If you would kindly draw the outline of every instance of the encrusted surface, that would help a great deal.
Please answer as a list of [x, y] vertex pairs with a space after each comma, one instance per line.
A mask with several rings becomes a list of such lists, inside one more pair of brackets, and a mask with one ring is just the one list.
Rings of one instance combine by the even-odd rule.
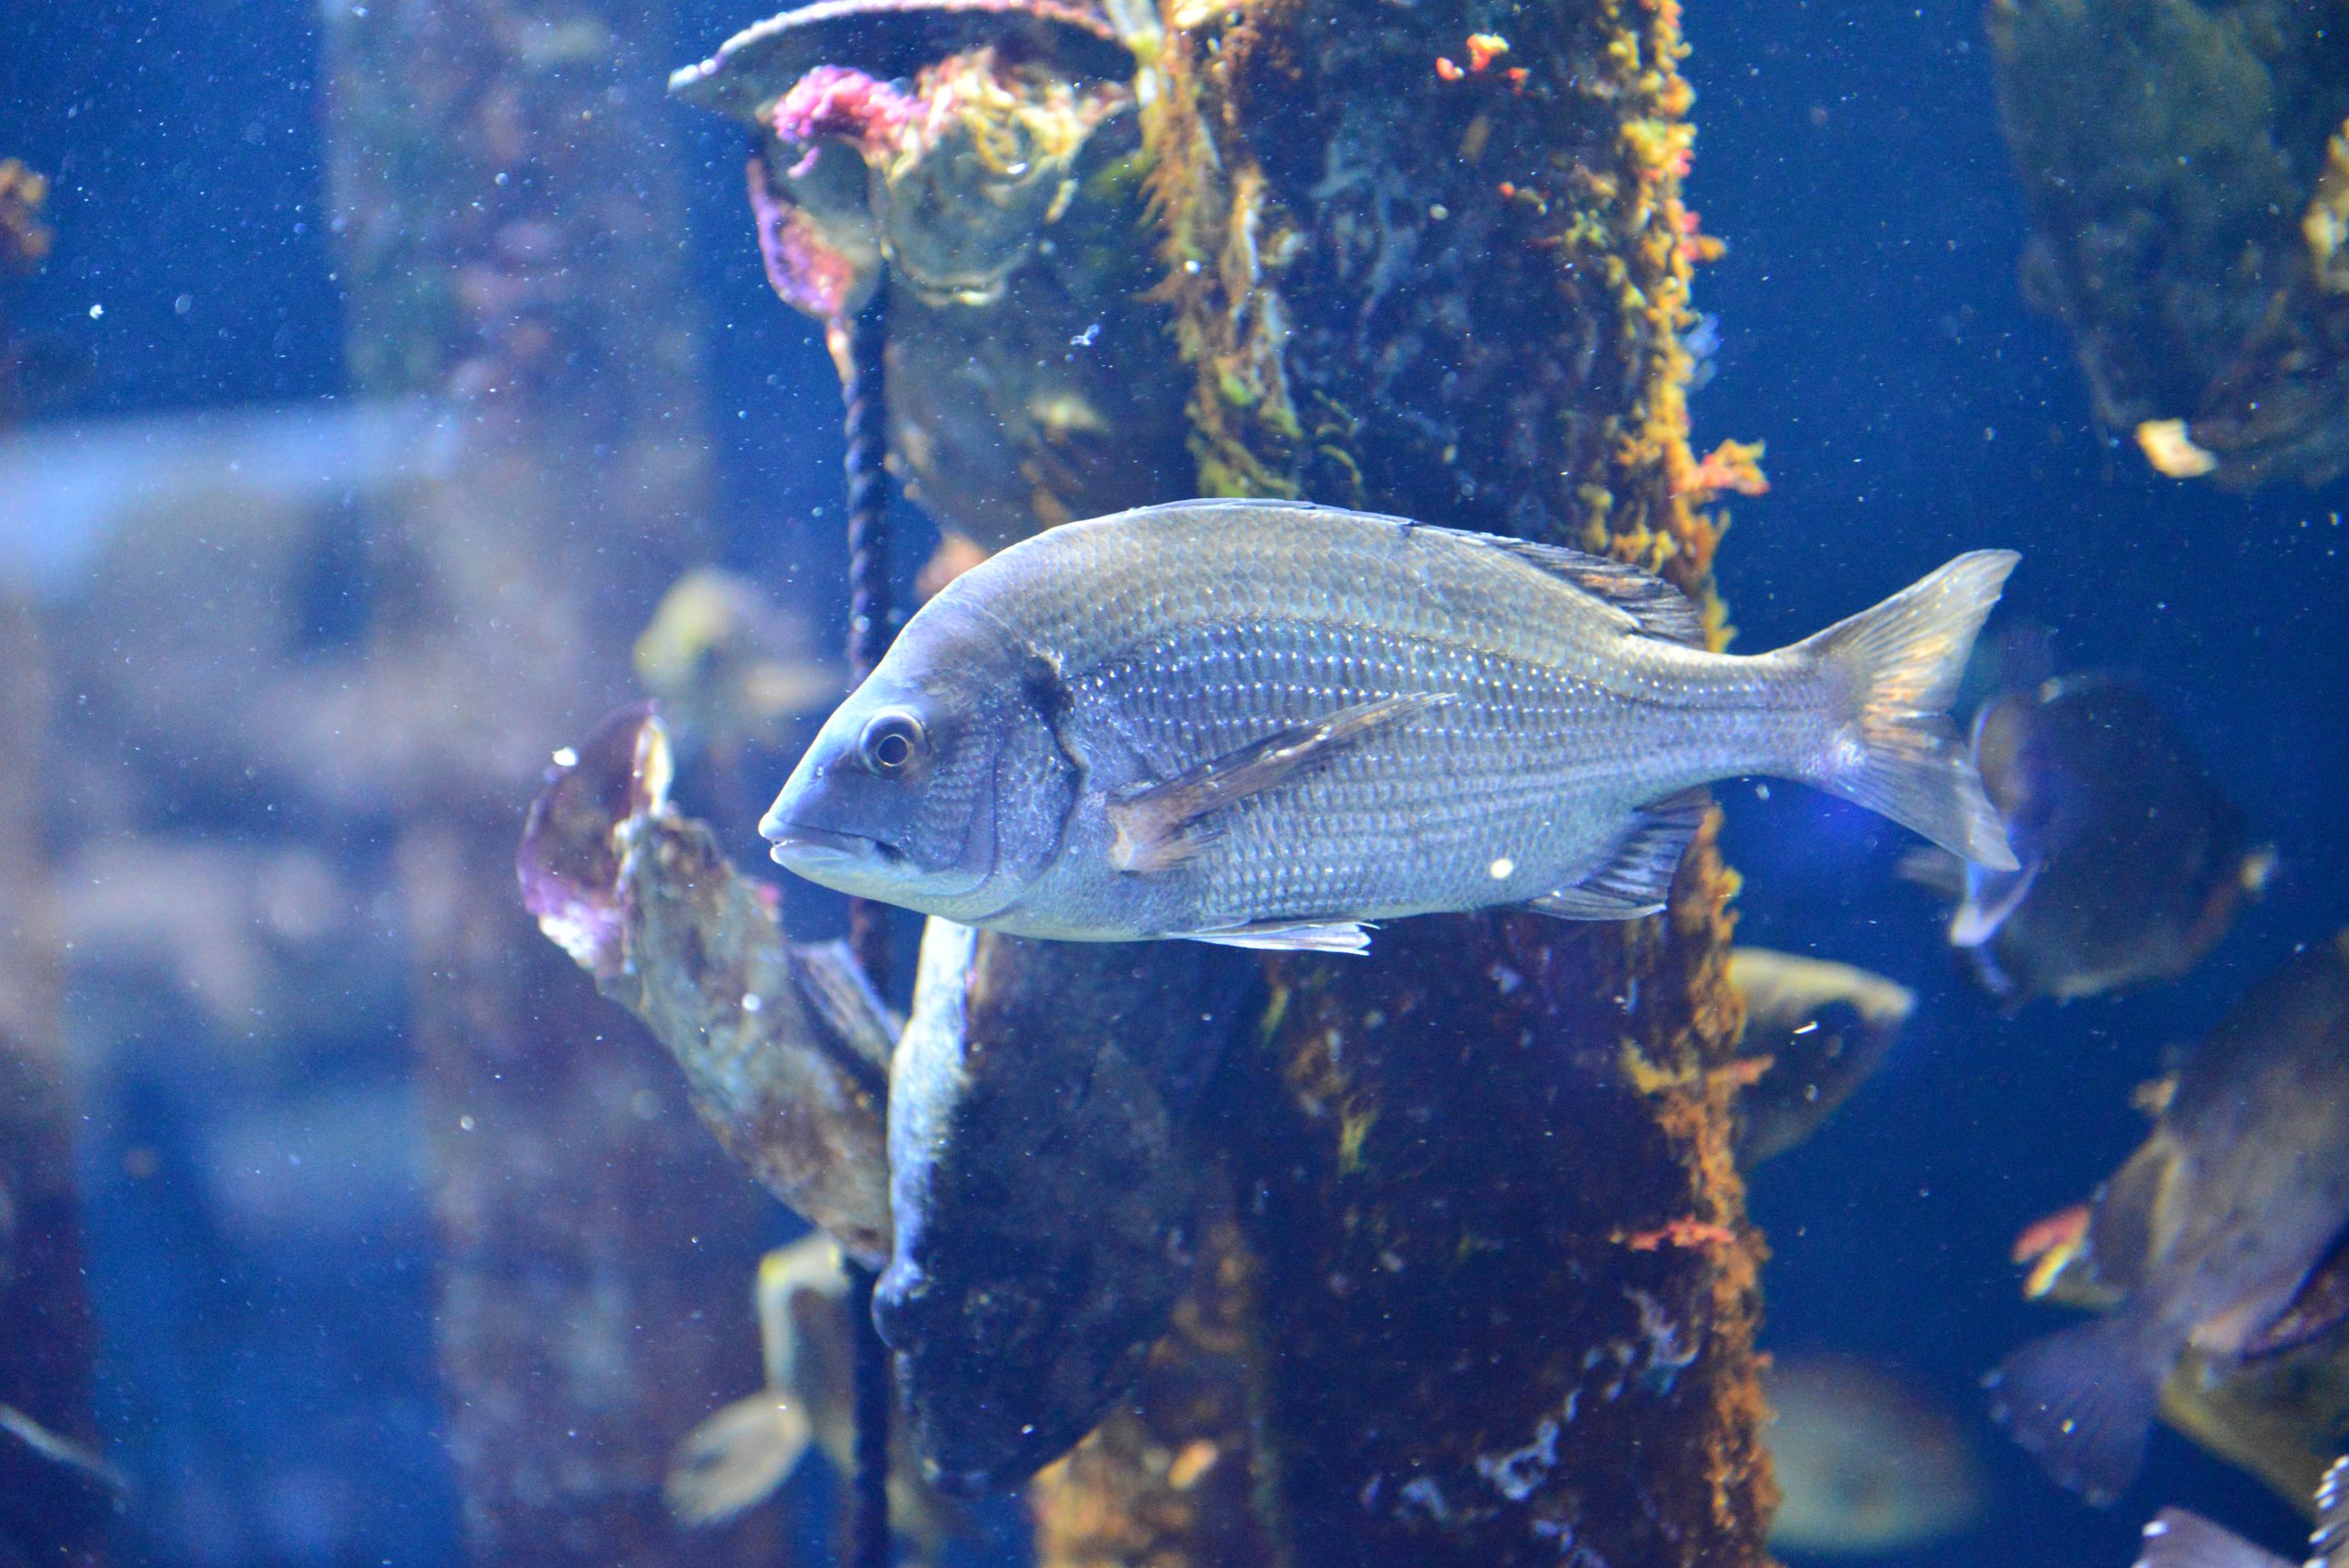
[[[1258, 1049], [1240, 1053], [1222, 1095], [1240, 1231], [1253, 1260], [1250, 1429], [1269, 1530], [1255, 1560], [1342, 1564], [1731, 1564], [1759, 1561], [1771, 1488], [1754, 1433], [1762, 1405], [1752, 1366], [1761, 1243], [1749, 1229], [1730, 1142], [1738, 1007], [1722, 973], [1732, 878], [1705, 836], [1685, 863], [1669, 916], [1631, 926], [1575, 926], [1527, 916], [1409, 921], [1383, 933], [1369, 960], [1280, 960]], [[1691, 144], [1675, 6], [1459, 6], [1381, 11], [1377, 27], [1286, 0], [1219, 6], [1169, 0], [1159, 29], [1135, 28], [1150, 183], [1179, 348], [1192, 369], [1192, 445], [1202, 491], [1300, 495], [1600, 550], [1661, 571], [1699, 599], [1717, 644], [1728, 635], [1709, 573], [1721, 519], [1698, 510], [1720, 492], [1761, 490], [1755, 447], [1732, 442], [1700, 463], [1686, 442], [1687, 290], [1692, 266], [1715, 251], [1678, 197]], [[1145, 1411], [1108, 1429], [1039, 1491], [1053, 1564], [1094, 1562], [1115, 1518], [1163, 1564], [1215, 1562], [1199, 1541], [1167, 1539]]]
[[2337, 285], [2339, 175], [2328, 175], [2328, 147], [2349, 114], [2349, 35], [2334, 6], [2280, 0], [1997, 0], [1988, 12], [2002, 113], [2036, 231], [2023, 264], [2026, 290], [2070, 329], [2100, 420], [2134, 433], [2150, 463], [2173, 478], [2202, 477], [2239, 490], [2280, 478], [2320, 485], [2349, 469], [2349, 299]]

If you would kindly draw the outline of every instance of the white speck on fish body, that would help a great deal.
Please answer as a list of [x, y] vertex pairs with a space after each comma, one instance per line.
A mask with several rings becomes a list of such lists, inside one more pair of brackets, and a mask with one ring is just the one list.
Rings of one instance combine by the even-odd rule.
[[1494, 982], [1499, 995], [1508, 995], [1522, 985], [1524, 978], [1517, 971], [1504, 964], [1496, 963], [1488, 969], [1488, 975]]
[[554, 751], [551, 755], [551, 761], [556, 766], [567, 769], [575, 767], [578, 763], [579, 759], [577, 751], [570, 746], [564, 746]]
[[1488, 874], [1494, 881], [1505, 881], [1513, 874], [1516, 868], [1515, 863], [1510, 858], [1504, 856], [1496, 858], [1488, 865]]
[[1474, 1461], [1475, 1468], [1509, 1502], [1521, 1502], [1536, 1489], [1556, 1465], [1560, 1422], [1545, 1417], [1537, 1426], [1532, 1442], [1500, 1456], [1480, 1455]]
[[745, 994], [741, 1000], [741, 1008], [746, 1014], [756, 1015], [762, 1011], [763, 1005], [763, 998], [756, 993]]

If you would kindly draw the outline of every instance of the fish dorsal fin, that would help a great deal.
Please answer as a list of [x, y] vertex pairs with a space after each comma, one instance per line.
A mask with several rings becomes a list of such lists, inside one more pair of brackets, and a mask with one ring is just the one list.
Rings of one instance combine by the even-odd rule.
[[1710, 795], [1700, 787], [1676, 795], [1636, 812], [1634, 822], [1605, 862], [1575, 884], [1531, 900], [1525, 907], [1561, 918], [1600, 920], [1629, 919], [1663, 911], [1681, 860], [1710, 805]]
[[1555, 545], [1420, 524], [1423, 530], [1452, 535], [1513, 556], [1544, 573], [1611, 605], [1630, 617], [1641, 635], [1700, 649], [1707, 643], [1703, 617], [1695, 604], [1677, 588], [1655, 574], [1624, 562]]
[[2285, 1560], [2253, 1545], [2232, 1532], [2188, 1509], [2165, 1508], [2144, 1526], [2139, 1568], [2292, 1568]]
[[1215, 838], [1215, 828], [1205, 820], [1223, 807], [1293, 780], [1367, 737], [1415, 715], [1453, 702], [1451, 693], [1393, 695], [1343, 708], [1316, 721], [1292, 726], [1226, 755], [1198, 764], [1170, 780], [1146, 787], [1108, 806], [1107, 817], [1115, 836], [1108, 857], [1114, 870], [1133, 873], [1161, 872], [1188, 861]]

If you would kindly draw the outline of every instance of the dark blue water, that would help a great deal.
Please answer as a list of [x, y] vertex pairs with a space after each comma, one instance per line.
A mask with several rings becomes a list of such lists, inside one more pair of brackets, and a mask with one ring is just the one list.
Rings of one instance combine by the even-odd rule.
[[[1771, 495], [1738, 504], [1720, 573], [1745, 651], [1789, 640], [1885, 595], [1963, 548], [2021, 550], [2007, 613], [2057, 628], [2062, 666], [2127, 672], [2177, 716], [2284, 862], [2275, 887], [2193, 976], [2135, 996], [2000, 1016], [1953, 976], [1931, 903], [1893, 878], [1898, 833], [1801, 790], [1730, 787], [1731, 859], [1746, 872], [1742, 936], [1877, 968], [1921, 992], [1919, 1018], [1893, 1062], [1817, 1140], [1760, 1173], [1753, 1207], [1770, 1233], [1769, 1339], [1781, 1350], [1835, 1349], [1893, 1362], [1964, 1418], [1989, 1470], [1995, 1506], [1979, 1533], [1901, 1562], [2062, 1568], [2130, 1562], [2137, 1525], [2160, 1503], [2190, 1502], [2285, 1546], [2298, 1527], [2261, 1489], [2165, 1433], [2140, 1483], [2107, 1513], [2059, 1494], [1980, 1418], [1976, 1379], [2011, 1347], [2065, 1319], [2021, 1302], [2006, 1250], [2021, 1225], [2085, 1194], [2142, 1135], [2126, 1095], [2282, 954], [2349, 921], [2349, 671], [2339, 617], [2349, 604], [2349, 486], [2238, 497], [2150, 475], [2124, 433], [2098, 428], [2063, 333], [2024, 308], [2015, 278], [2025, 221], [1996, 122], [1978, 0], [1891, 6], [1689, 0], [1700, 139], [1690, 198], [1731, 250], [1698, 286], [1721, 333], [1718, 377], [1693, 401], [1699, 450], [1726, 437], [1767, 439]], [[325, 1229], [289, 1238], [240, 1224], [199, 1173], [232, 1118], [326, 1089], [397, 1095], [397, 1018], [369, 1017], [307, 1050], [300, 1084], [222, 1079], [190, 1045], [208, 1026], [84, 992], [75, 997], [76, 1042], [109, 1065], [84, 1087], [92, 1288], [106, 1328], [101, 1416], [141, 1499], [122, 1527], [127, 1557], [168, 1563], [452, 1562], [458, 1521], [440, 1448], [429, 1334], [429, 1227], [419, 1188], [393, 1180]], [[341, 391], [339, 294], [325, 223], [312, 9], [292, 2], [62, 6], [17, 0], [0, 10], [0, 147], [52, 174], [56, 253], [9, 296], [12, 321], [44, 350], [44, 417], [316, 398]], [[696, 272], [717, 369], [710, 423], [720, 444], [734, 564], [836, 580], [837, 390], [812, 330], [768, 295], [739, 211], [740, 149], [730, 129], [678, 109], [673, 133], [687, 155]], [[682, 60], [747, 18], [706, 1], [684, 7]]]

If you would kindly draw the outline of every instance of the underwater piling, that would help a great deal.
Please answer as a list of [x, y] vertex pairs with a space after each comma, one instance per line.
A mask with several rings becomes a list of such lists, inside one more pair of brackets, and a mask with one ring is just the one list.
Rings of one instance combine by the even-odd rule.
[[[0, 725], [10, 739], [0, 753], [0, 1407], [93, 1455], [100, 1447], [91, 1400], [97, 1333], [86, 1290], [73, 1129], [77, 1120], [61, 1033], [58, 938], [50, 917], [50, 868], [40, 842], [51, 684], [32, 606], [0, 593]], [[0, 1440], [0, 1548], [30, 1562], [91, 1568], [102, 1562], [114, 1494], [96, 1474], [43, 1454], [14, 1430]]]
[[[10, 738], [0, 752], [0, 1404], [49, 1432], [95, 1451], [98, 1438], [91, 1403], [96, 1327], [85, 1289], [80, 1205], [73, 1144], [74, 1111], [61, 1029], [58, 937], [52, 920], [50, 867], [42, 841], [52, 687], [38, 614], [30, 603], [0, 591], [0, 731]], [[112, 1497], [103, 1484], [9, 1436], [0, 1440], [0, 1551], [66, 1568], [92, 1568], [102, 1561]], [[50, 243], [42, 217], [47, 182], [14, 159], [0, 160], [0, 279], [38, 265]], [[17, 415], [16, 346], [0, 317], [0, 428]]]
[[779, 1564], [791, 1559], [771, 1515], [718, 1533], [682, 1531], [665, 1511], [661, 1485], [674, 1443], [759, 1375], [745, 1284], [759, 1255], [765, 1200], [696, 1122], [675, 1069], [653, 1041], [536, 932], [516, 898], [510, 868], [518, 815], [549, 753], [629, 693], [626, 639], [693, 551], [706, 495], [699, 361], [675, 254], [683, 206], [661, 119], [662, 8], [633, 4], [377, 0], [328, 9], [331, 173], [352, 380], [362, 395], [429, 396], [445, 408], [435, 476], [393, 515], [357, 517], [383, 582], [414, 585], [373, 603], [351, 744], [382, 757], [382, 806], [395, 823], [432, 1194], [441, 1243], [436, 1322], [446, 1421], [470, 1560], [508, 1567], [586, 1561]]
[[[947, 1470], [1002, 1485], [1108, 1407], [1097, 1429], [1029, 1489], [1048, 1568], [1727, 1567], [1759, 1562], [1771, 1501], [1753, 1351], [1761, 1255], [1731, 1149], [1740, 1008], [1725, 975], [1733, 879], [1705, 830], [1685, 860], [1664, 916], [1582, 926], [1529, 915], [1417, 919], [1381, 932], [1368, 957], [1265, 959], [1265, 1006], [1238, 1040], [1195, 1042], [1224, 1061], [1196, 1095], [1148, 1062], [1132, 1095], [1058, 1094], [1040, 1062], [1125, 1061], [1133, 960], [930, 931], [942, 963], [897, 1053], [891, 1129], [898, 1243], [881, 1312], [926, 1449]], [[1067, 517], [1201, 494], [1297, 496], [1600, 551], [1660, 573], [1698, 601], [1715, 647], [1728, 635], [1710, 574], [1720, 492], [1763, 490], [1755, 447], [1730, 441], [1700, 462], [1687, 442], [1690, 273], [1718, 250], [1679, 197], [1693, 142], [1676, 0], [1424, 6], [1325, 15], [1295, 1], [858, 0], [773, 17], [674, 77], [673, 89], [752, 128], [751, 211], [771, 283], [841, 342], [885, 270], [922, 307], [890, 319], [887, 361], [919, 400], [888, 411], [892, 460], [949, 538], [930, 577]], [[1182, 1192], [1038, 1163], [1144, 1111], [1186, 1162]], [[1103, 1212], [1157, 1205], [1170, 1282], [1121, 1262]], [[1153, 957], [1154, 984], [1206, 995], [1206, 958], [1179, 951]], [[1019, 1375], [1036, 1366], [1099, 1365], [1093, 1380]], [[1188, 462], [1169, 457], [1162, 424], [1178, 408]]]
[[[1754, 1432], [1758, 1242], [1728, 1143], [1738, 1009], [1722, 975], [1733, 879], [1704, 834], [1687, 858], [1665, 917], [1583, 927], [1522, 915], [1411, 921], [1380, 934], [1368, 959], [1277, 958], [1257, 1048], [1234, 1053], [1220, 1133], [1245, 1263], [1252, 1421], [1222, 1439], [1252, 1461], [1281, 1562], [1420, 1567], [1567, 1562], [1623, 1568], [1759, 1562], [1772, 1491]], [[1678, 195], [1692, 142], [1676, 5], [1430, 6], [1379, 13], [1375, 26], [1280, 1], [1214, 8], [1171, 3], [1141, 43], [1149, 180], [1184, 359], [1201, 491], [1301, 496], [1595, 550], [1657, 570], [1698, 599], [1718, 646], [1726, 636], [1709, 570], [1719, 521], [1698, 509], [1724, 489], [1759, 489], [1751, 450], [1732, 443], [1700, 463], [1687, 448], [1685, 326], [1691, 269], [1715, 251]], [[1116, 1424], [1037, 1488], [1053, 1564], [1118, 1562], [1108, 1543], [1166, 1494], [1165, 1463], [1108, 1463]], [[1136, 1561], [1213, 1562], [1181, 1547]]]

